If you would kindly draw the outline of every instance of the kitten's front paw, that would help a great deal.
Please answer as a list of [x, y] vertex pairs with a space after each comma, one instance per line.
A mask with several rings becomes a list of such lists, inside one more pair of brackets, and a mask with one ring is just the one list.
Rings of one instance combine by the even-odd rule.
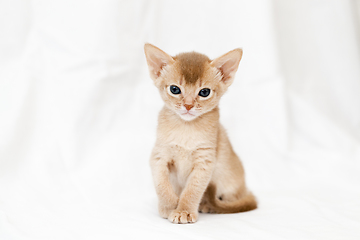
[[196, 212], [192, 212], [176, 210], [173, 210], [170, 214], [168, 218], [172, 223], [182, 223], [180, 224], [188, 223], [192, 223], [196, 222], [198, 217], [198, 213]]

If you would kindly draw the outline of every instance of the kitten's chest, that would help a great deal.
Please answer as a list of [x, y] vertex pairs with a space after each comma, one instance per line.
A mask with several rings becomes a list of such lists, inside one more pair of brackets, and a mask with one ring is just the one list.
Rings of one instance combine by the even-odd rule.
[[192, 151], [201, 148], [216, 147], [218, 128], [219, 130], [219, 121], [218, 123], [219, 116], [217, 108], [191, 121], [184, 121], [176, 114], [165, 107], [160, 111], [159, 117], [157, 133], [157, 139], [159, 143], [164, 146], [179, 146], [187, 150]]
[[169, 125], [164, 126], [160, 126], [160, 130], [158, 133], [158, 137], [160, 141], [165, 146], [170, 147], [177, 146], [180, 148], [176, 151], [187, 152], [192, 152], [198, 148], [213, 147], [216, 140], [216, 129], [212, 127], [200, 126], [196, 126], [188, 124], [189, 125]]

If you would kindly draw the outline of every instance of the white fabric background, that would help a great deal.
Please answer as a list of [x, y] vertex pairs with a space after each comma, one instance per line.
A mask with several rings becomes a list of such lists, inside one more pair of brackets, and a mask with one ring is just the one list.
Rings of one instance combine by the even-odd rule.
[[[196, 1], [187, 0], [177, 1], [24, 1], [0, 1], [0, 239], [140, 239], [153, 237], [163, 239], [360, 239], [360, 2], [355, 0]], [[153, 188], [148, 159], [155, 140], [156, 121], [162, 102], [148, 75], [143, 50], [144, 42], [153, 43], [170, 54], [195, 50], [214, 58], [237, 47], [243, 47], [244, 53], [235, 82], [220, 102], [221, 120], [227, 129], [234, 148], [243, 161], [248, 184], [259, 200], [259, 208], [253, 212], [223, 215], [201, 214], [198, 223], [190, 225], [174, 225], [159, 217], [157, 211], [157, 199]]]

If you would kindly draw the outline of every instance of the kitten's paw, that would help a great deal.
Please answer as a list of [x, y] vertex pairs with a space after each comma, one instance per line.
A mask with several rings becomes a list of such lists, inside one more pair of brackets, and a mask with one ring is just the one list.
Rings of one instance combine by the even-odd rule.
[[203, 206], [199, 206], [199, 212], [202, 213], [214, 213], [214, 211], [207, 205], [201, 205]]
[[198, 211], [201, 213], [215, 213], [215, 210], [213, 209], [212, 208], [209, 204], [205, 203], [206, 204], [200, 204]]
[[196, 212], [192, 212], [176, 210], [173, 210], [170, 214], [168, 218], [172, 223], [177, 223], [181, 224], [190, 223], [194, 223], [196, 222], [198, 217], [198, 213]]

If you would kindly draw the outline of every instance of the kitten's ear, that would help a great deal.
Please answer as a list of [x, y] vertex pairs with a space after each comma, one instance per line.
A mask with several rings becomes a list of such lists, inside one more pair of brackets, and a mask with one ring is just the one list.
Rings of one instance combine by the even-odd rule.
[[174, 62], [174, 59], [169, 55], [160, 49], [151, 44], [147, 43], [144, 45], [144, 49], [148, 66], [149, 67], [150, 77], [155, 81], [160, 75], [161, 71], [163, 67], [170, 63]]
[[238, 48], [237, 48], [215, 59], [211, 62], [211, 65], [219, 69], [219, 70], [222, 74], [222, 80], [220, 80], [228, 86], [230, 86], [233, 81], [234, 77], [239, 65], [243, 53], [242, 49]]

